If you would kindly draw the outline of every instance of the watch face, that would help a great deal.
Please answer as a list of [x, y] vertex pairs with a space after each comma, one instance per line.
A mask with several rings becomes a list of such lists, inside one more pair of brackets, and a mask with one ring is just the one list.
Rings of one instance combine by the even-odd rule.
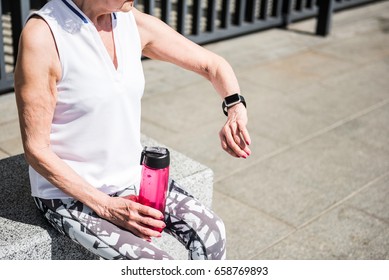
[[240, 96], [238, 94], [235, 94], [228, 96], [225, 98], [225, 102], [226, 106], [228, 106], [236, 103], [241, 101]]

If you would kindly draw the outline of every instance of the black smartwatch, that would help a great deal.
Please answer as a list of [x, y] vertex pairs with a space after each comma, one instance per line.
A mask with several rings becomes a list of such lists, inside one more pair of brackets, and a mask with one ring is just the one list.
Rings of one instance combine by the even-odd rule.
[[228, 96], [225, 98], [222, 104], [222, 108], [225, 115], [228, 116], [228, 108], [229, 108], [237, 104], [242, 103], [246, 108], [246, 103], [244, 97], [240, 95], [237, 93], [236, 92], [235, 94]]

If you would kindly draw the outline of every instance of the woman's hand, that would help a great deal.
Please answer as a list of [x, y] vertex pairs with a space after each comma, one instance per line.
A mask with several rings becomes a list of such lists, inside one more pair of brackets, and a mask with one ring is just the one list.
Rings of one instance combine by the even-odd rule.
[[130, 231], [139, 237], [149, 241], [151, 237], [160, 237], [161, 233], [150, 228], [163, 228], [166, 226], [163, 220], [164, 216], [161, 212], [153, 208], [141, 204], [137, 202], [137, 196], [132, 196], [126, 199], [122, 197], [110, 197], [108, 201], [108, 205], [104, 214], [104, 218], [117, 225]]
[[243, 104], [240, 103], [228, 109], [228, 118], [225, 124], [219, 133], [222, 148], [228, 153], [232, 156], [240, 158], [246, 158], [252, 153], [248, 146], [251, 144], [251, 140], [248, 131], [246, 127], [248, 122], [247, 111]]

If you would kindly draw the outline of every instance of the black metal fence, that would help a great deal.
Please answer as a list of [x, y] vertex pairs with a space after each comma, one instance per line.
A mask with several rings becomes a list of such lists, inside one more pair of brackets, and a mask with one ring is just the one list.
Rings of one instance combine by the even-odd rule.
[[374, 0], [138, 0], [137, 8], [147, 13], [158, 17], [190, 39], [200, 44], [208, 43], [274, 27], [286, 27], [289, 23], [311, 17], [317, 17], [317, 23], [315, 34], [322, 36], [326, 36], [329, 32], [332, 12], [365, 3], [374, 2]]
[[[330, 30], [332, 12], [349, 7], [375, 1], [373, 0], [137, 0], [136, 7], [140, 10], [159, 18], [196, 43], [204, 44], [274, 27], [285, 27], [292, 22], [311, 17], [317, 17], [317, 21], [315, 33], [320, 36], [326, 36]], [[50, 0], [0, 0], [0, 93], [13, 90], [13, 70], [18, 48], [18, 42], [23, 23], [31, 10], [39, 8]]]

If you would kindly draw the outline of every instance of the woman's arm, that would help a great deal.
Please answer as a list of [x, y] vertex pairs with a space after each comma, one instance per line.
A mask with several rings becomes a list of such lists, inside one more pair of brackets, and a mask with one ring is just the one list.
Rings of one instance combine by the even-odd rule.
[[50, 146], [50, 130], [57, 99], [56, 83], [61, 78], [61, 68], [55, 43], [50, 30], [46, 23], [41, 18], [32, 18], [27, 23], [21, 35], [18, 57], [15, 72], [15, 92], [19, 115], [20, 127], [26, 160], [34, 169], [54, 185], [72, 197], [86, 204], [100, 216], [128, 229], [141, 237], [156, 236], [160, 233], [147, 229], [142, 223], [159, 227], [163, 226], [162, 222], [142, 216], [148, 215], [159, 219], [162, 214], [158, 211], [126, 199], [113, 198], [101, 192], [89, 184], [53, 152]]
[[[189, 40], [171, 28], [160, 20], [154, 17], [133, 9], [142, 41], [143, 55], [152, 59], [156, 59], [169, 62], [177, 65], [183, 68], [197, 73], [209, 80], [222, 99], [229, 95], [236, 93], [240, 93], [239, 83], [233, 70], [229, 63], [222, 57], [200, 46]], [[251, 141], [247, 128], [247, 111], [244, 105], [240, 103], [234, 106], [228, 110], [228, 119], [219, 134], [221, 141], [222, 148], [233, 156], [246, 158], [251, 152], [248, 146]]]

